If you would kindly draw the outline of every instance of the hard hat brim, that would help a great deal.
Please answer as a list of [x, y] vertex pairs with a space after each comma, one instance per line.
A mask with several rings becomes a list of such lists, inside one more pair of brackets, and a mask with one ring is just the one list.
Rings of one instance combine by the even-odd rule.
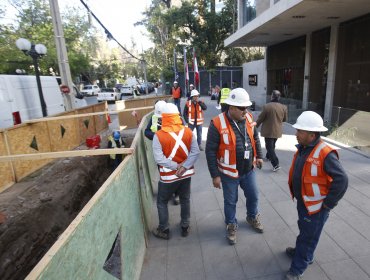
[[251, 101], [241, 102], [234, 102], [236, 101], [226, 99], [224, 102], [224, 103], [232, 106], [241, 107], [247, 107], [252, 105], [252, 102]]
[[324, 127], [326, 126], [316, 127], [308, 127], [302, 126], [296, 123], [292, 125], [293, 128], [306, 131], [315, 132], [323, 132], [328, 131], [328, 128]]
[[162, 116], [162, 114], [154, 113], [155, 116], [160, 117]]

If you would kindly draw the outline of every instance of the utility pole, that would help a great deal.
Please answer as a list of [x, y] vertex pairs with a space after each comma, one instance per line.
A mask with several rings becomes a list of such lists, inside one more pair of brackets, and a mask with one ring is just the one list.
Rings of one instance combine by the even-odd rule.
[[64, 94], [65, 104], [67, 110], [71, 110], [75, 107], [74, 104], [75, 104], [73, 86], [68, 59], [67, 50], [65, 45], [65, 41], [59, 9], [58, 0], [49, 0], [52, 19], [55, 39], [57, 53], [58, 59], [59, 71], [61, 76], [62, 84], [67, 85], [70, 90], [70, 94]]

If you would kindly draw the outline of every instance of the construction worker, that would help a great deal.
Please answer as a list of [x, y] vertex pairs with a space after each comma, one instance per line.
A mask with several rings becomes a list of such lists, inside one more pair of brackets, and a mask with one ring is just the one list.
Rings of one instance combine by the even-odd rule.
[[152, 232], [156, 237], [168, 240], [170, 237], [170, 233], [168, 221], [168, 202], [174, 192], [178, 192], [180, 198], [181, 210], [181, 235], [184, 237], [188, 236], [190, 229], [189, 221], [190, 215], [190, 191], [191, 177], [194, 173], [194, 165], [199, 156], [199, 148], [191, 130], [183, 125], [177, 108], [173, 103], [168, 103], [162, 112], [162, 129], [157, 131], [153, 139], [153, 150], [154, 158], [159, 167], [160, 178], [158, 186], [157, 205], [159, 220], [159, 226]]
[[227, 105], [226, 103], [225, 105], [225, 101], [228, 97], [232, 89], [228, 88], [228, 84], [226, 82], [222, 84], [224, 85], [223, 86], [219, 95], [218, 100], [218, 104], [221, 105], [221, 111], [224, 112], [226, 111]]
[[258, 117], [257, 122], [257, 128], [262, 124], [261, 130], [261, 134], [265, 139], [265, 146], [267, 151], [265, 159], [267, 161], [271, 161], [272, 167], [272, 171], [275, 172], [281, 169], [279, 163], [279, 159], [275, 152], [275, 146], [277, 139], [282, 137], [282, 123], [287, 121], [287, 106], [279, 103], [280, 95], [280, 91], [274, 89], [271, 95], [271, 100], [268, 104], [264, 105], [261, 113]]
[[246, 108], [252, 104], [248, 94], [243, 88], [236, 88], [231, 91], [229, 97], [224, 101], [228, 106], [225, 112], [218, 115], [211, 122], [208, 131], [206, 146], [206, 157], [208, 166], [213, 182], [213, 187], [221, 189], [221, 182], [224, 199], [224, 211], [228, 243], [232, 245], [236, 243], [236, 233], [238, 226], [238, 222], [236, 216], [236, 206], [238, 199], [238, 185], [242, 188], [246, 200], [247, 216], [246, 221], [259, 233], [263, 233], [263, 227], [260, 220], [260, 215], [258, 209], [258, 191], [256, 181], [255, 166], [261, 168], [263, 164], [261, 147], [257, 129], [254, 129], [255, 123], [251, 115]]
[[293, 159], [289, 174], [289, 186], [292, 198], [297, 200], [298, 222], [299, 234], [296, 240], [295, 248], [291, 247], [286, 248], [286, 254], [293, 260], [285, 279], [300, 279], [309, 264], [312, 264], [314, 260], [314, 252], [318, 243], [323, 227], [329, 216], [330, 210], [336, 206], [347, 190], [348, 184], [348, 178], [338, 159], [338, 152], [321, 140], [320, 133], [327, 130], [320, 115], [312, 111], [305, 111], [298, 118], [296, 122], [293, 126], [297, 130], [296, 135], [298, 143], [296, 152]]
[[187, 94], [187, 100], [190, 100], [191, 98], [191, 91], [195, 89], [194, 85], [192, 84], [190, 84], [189, 87], [189, 92]]
[[178, 82], [176, 81], [173, 82], [173, 87], [171, 88], [170, 93], [171, 94], [174, 101], [174, 103], [178, 108], [179, 112], [181, 112], [180, 105], [180, 103], [182, 95], [182, 91], [181, 87], [178, 86]]
[[[125, 147], [125, 143], [121, 135], [120, 131], [116, 130], [108, 138], [108, 148], [121, 148]], [[123, 157], [122, 154], [110, 154], [110, 164], [113, 170], [115, 170], [122, 161]]]
[[150, 140], [153, 140], [154, 135], [156, 131], [160, 130], [161, 128], [162, 121], [161, 116], [163, 108], [165, 107], [167, 103], [166, 102], [162, 100], [158, 100], [155, 104], [154, 113], [146, 128], [144, 133], [146, 137]]
[[207, 109], [207, 107], [205, 103], [199, 99], [200, 93], [196, 90], [195, 89], [191, 91], [190, 100], [186, 102], [183, 113], [185, 120], [188, 124], [188, 126], [193, 132], [194, 128], [195, 128], [197, 132], [197, 142], [200, 150], [202, 151], [204, 150], [201, 145], [202, 141], [202, 125], [204, 121], [204, 118], [203, 111]]

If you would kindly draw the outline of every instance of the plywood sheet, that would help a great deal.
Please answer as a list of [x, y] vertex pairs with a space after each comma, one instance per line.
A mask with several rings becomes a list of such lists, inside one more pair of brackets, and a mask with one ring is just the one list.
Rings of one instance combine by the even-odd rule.
[[[95, 129], [96, 134], [108, 128], [108, 125], [107, 114], [104, 114], [95, 116], [94, 115]], [[105, 101], [104, 103], [96, 104], [98, 105], [94, 106], [94, 112], [102, 112], [107, 111], [107, 104]]]
[[[82, 117], [78, 119], [78, 125], [80, 136], [80, 143], [84, 143], [88, 137], [95, 135], [95, 125], [94, 116], [88, 116], [86, 117]], [[93, 107], [83, 107], [85, 108], [78, 109], [78, 114], [91, 113], [95, 112], [94, 111]]]
[[124, 112], [120, 112], [118, 113], [119, 125], [120, 127], [124, 126], [127, 128], [134, 128], [138, 127], [141, 120], [146, 114], [154, 110], [152, 109], [154, 108], [149, 108], [147, 109], [141, 109], [132, 111]]
[[[1, 192], [3, 188], [12, 184], [15, 182], [15, 177], [14, 179], [13, 174], [12, 167], [10, 162], [6, 163], [0, 163], [0, 192]], [[0, 132], [0, 155], [3, 156], [8, 155], [6, 147], [6, 143], [4, 137], [5, 137], [3, 132]]]

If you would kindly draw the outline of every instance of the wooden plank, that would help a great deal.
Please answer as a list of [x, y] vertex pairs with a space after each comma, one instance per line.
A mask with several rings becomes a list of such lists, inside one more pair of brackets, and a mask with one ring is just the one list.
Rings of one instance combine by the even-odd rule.
[[40, 153], [26, 154], [22, 154], [7, 156], [0, 156], [0, 162], [14, 161], [29, 160], [42, 159], [63, 158], [67, 157], [90, 156], [100, 155], [119, 154], [132, 154], [135, 150], [132, 148], [116, 148], [112, 149], [104, 149], [82, 150], [64, 151], [54, 152]]

